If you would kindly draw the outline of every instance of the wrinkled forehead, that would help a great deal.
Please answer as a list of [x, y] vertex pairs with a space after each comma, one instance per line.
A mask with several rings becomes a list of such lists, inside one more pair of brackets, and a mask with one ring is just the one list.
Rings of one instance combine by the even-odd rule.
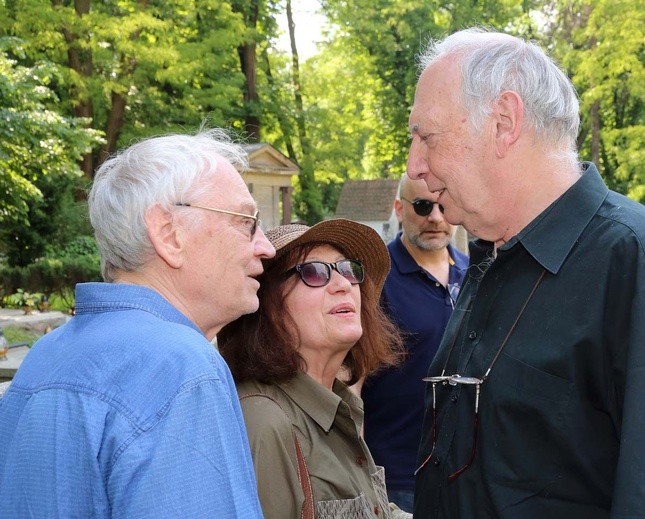
[[462, 81], [461, 62], [458, 55], [450, 55], [441, 58], [427, 66], [425, 70], [420, 74], [415, 93], [415, 105], [419, 102], [424, 102], [428, 103], [432, 101], [439, 103], [445, 98], [454, 98], [459, 95]]
[[240, 209], [245, 209], [252, 214], [255, 210], [257, 205], [251, 194], [242, 176], [232, 164], [222, 157], [218, 157], [217, 166], [214, 170], [207, 172], [203, 178], [202, 189], [198, 187], [197, 191], [202, 191], [211, 201]]

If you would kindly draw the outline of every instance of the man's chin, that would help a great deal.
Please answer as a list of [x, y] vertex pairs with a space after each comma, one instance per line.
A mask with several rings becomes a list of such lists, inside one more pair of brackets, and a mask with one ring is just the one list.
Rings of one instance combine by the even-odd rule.
[[444, 238], [432, 238], [430, 239], [421, 240], [422, 249], [429, 251], [440, 250], [445, 248], [451, 241]]
[[249, 299], [249, 304], [245, 306], [247, 307], [243, 313], [244, 314], [251, 314], [256, 312], [259, 308], [259, 300], [256, 295], [254, 297]]

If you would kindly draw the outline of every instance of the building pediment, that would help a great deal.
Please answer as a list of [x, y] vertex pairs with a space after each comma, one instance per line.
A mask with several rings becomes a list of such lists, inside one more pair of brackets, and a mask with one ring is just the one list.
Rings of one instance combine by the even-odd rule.
[[300, 171], [299, 165], [295, 162], [268, 143], [258, 143], [252, 144], [242, 145], [247, 153], [249, 161], [249, 169], [245, 172], [252, 173], [265, 173], [289, 176], [298, 175]]

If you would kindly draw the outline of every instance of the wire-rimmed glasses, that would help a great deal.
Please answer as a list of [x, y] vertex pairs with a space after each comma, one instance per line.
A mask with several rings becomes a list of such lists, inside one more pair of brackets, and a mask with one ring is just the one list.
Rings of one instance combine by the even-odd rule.
[[433, 417], [432, 436], [432, 447], [429, 455], [415, 471], [415, 475], [429, 462], [433, 455], [436, 445], [437, 423], [436, 398], [436, 388], [438, 384], [455, 386], [459, 384], [464, 385], [475, 385], [475, 406], [473, 426], [473, 436], [471, 452], [466, 464], [448, 477], [449, 483], [456, 479], [472, 465], [476, 454], [477, 438], [479, 419], [479, 401], [481, 386], [485, 380], [473, 377], [467, 377], [457, 374], [453, 375], [444, 375], [432, 377], [426, 377], [421, 380], [432, 383], [432, 413]]
[[[470, 467], [475, 459], [478, 435], [479, 417], [479, 402], [482, 385], [488, 378], [492, 369], [502, 352], [525, 310], [547, 271], [543, 269], [533, 287], [487, 369], [481, 378], [463, 376], [459, 374], [446, 375], [445, 372], [457, 339], [457, 333], [448, 351], [447, 357], [440, 375], [427, 377], [421, 380], [432, 383], [432, 413], [433, 417], [432, 436], [432, 445], [430, 453], [415, 471], [415, 476], [432, 459], [437, 441], [436, 388], [438, 384], [454, 386], [458, 385], [475, 386], [475, 407], [473, 425], [473, 440], [470, 455], [466, 464], [448, 477], [449, 482], [454, 481]], [[457, 327], [460, 328], [466, 312], [464, 312]]]
[[256, 232], [259, 222], [259, 210], [256, 210], [254, 214], [252, 215], [215, 208], [212, 208], [205, 206], [189, 203], [176, 203], [175, 206], [184, 207], [188, 207], [197, 208], [210, 211], [246, 218], [250, 221], [249, 226], [250, 239], [252, 240]]

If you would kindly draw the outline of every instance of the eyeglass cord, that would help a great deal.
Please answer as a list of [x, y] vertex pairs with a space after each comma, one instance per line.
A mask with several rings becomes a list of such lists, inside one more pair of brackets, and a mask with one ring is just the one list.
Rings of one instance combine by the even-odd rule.
[[[500, 347], [496, 353], [492, 361], [481, 380], [486, 380], [491, 370], [516, 327], [521, 317], [539, 285], [546, 274], [546, 270], [543, 269], [540, 275], [515, 319]], [[458, 334], [455, 334], [455, 337], [450, 347], [446, 361], [442, 369], [441, 376], [445, 375], [445, 372], [453, 350], [456, 344]], [[460, 329], [464, 318], [467, 312], [464, 312], [457, 328]]]
[[[479, 387], [487, 379], [494, 365], [515, 329], [528, 304], [532, 298], [539, 285], [547, 272], [544, 268], [520, 310], [497, 352], [488, 368], [481, 379], [481, 384], [477, 385], [479, 391]], [[433, 393], [433, 411], [435, 414], [435, 424], [433, 427], [433, 448], [429, 455], [414, 472], [415, 477], [430, 460], [433, 456], [436, 443], [436, 409], [434, 406], [436, 401]], [[456, 333], [447, 355], [446, 361], [442, 369], [440, 376], [445, 376], [446, 369], [457, 341], [458, 333]], [[463, 312], [456, 330], [460, 330], [467, 312]], [[456, 479], [457, 473], [449, 478], [449, 481]], [[433, 392], [435, 387], [437, 383], [433, 383]], [[474, 418], [477, 420], [477, 416]]]

